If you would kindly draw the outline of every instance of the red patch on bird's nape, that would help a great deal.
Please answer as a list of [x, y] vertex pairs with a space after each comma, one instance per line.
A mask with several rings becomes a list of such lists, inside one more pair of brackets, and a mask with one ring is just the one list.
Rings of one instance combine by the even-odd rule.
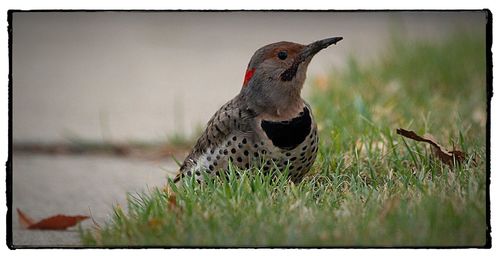
[[246, 73], [245, 74], [243, 85], [244, 87], [247, 86], [247, 85], [249, 81], [252, 77], [254, 73], [255, 69], [256, 68], [251, 68], [253, 69], [247, 69]]

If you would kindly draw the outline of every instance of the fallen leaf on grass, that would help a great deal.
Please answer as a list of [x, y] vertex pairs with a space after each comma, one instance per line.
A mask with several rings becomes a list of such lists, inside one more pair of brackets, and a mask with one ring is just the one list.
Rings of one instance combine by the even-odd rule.
[[448, 151], [448, 150], [439, 144], [432, 138], [428, 136], [418, 136], [415, 132], [399, 128], [397, 130], [397, 134], [401, 135], [407, 138], [414, 139], [412, 140], [418, 141], [425, 142], [431, 145], [434, 153], [442, 162], [449, 165], [453, 165], [454, 161], [458, 163], [462, 162], [467, 158], [464, 152], [457, 150]]
[[35, 223], [33, 220], [19, 209], [17, 209], [20, 224], [25, 228], [30, 229], [53, 230], [64, 230], [70, 227], [74, 226], [78, 223], [90, 217], [88, 216], [79, 215], [73, 216], [61, 215], [57, 215], [49, 217]]
[[177, 208], [177, 205], [176, 198], [175, 194], [172, 194], [168, 196], [168, 204], [171, 209], [173, 209]]
[[167, 196], [167, 200], [168, 204], [167, 205], [168, 209], [176, 214], [178, 214], [182, 213], [182, 208], [177, 204], [177, 200], [176, 195], [173, 189], [168, 184], [163, 188], [163, 192], [165, 192]]

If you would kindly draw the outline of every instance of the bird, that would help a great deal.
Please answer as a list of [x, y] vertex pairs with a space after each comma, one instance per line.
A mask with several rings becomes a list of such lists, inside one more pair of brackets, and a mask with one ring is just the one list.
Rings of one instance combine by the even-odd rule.
[[206, 175], [218, 175], [227, 170], [230, 163], [241, 169], [249, 169], [255, 167], [265, 172], [278, 169], [283, 170], [287, 167], [290, 180], [295, 183], [299, 183], [309, 171], [315, 161], [318, 150], [318, 136], [317, 127], [310, 105], [300, 96], [306, 77], [307, 68], [313, 57], [321, 50], [340, 41], [343, 37], [332, 37], [318, 40], [306, 45], [285, 41], [268, 44], [258, 49], [253, 55], [247, 67], [240, 92], [236, 96], [221, 107], [209, 120], [204, 131], [198, 139], [195, 145], [181, 165], [173, 181], [176, 183], [186, 177], [195, 178], [200, 184]]

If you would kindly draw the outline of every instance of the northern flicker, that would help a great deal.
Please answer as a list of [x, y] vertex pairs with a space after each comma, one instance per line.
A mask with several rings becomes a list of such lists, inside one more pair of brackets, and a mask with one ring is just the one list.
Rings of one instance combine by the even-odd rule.
[[306, 76], [307, 67], [314, 55], [323, 49], [340, 41], [343, 37], [334, 37], [326, 39], [319, 40], [307, 45], [290, 42], [279, 42], [267, 45], [257, 50], [252, 57], [248, 65], [240, 93], [220, 108], [208, 122], [206, 129], [182, 164], [178, 173], [174, 180], [176, 182], [185, 177], [195, 176], [200, 182], [203, 178], [202, 172], [212, 175], [227, 170], [229, 161], [243, 170], [254, 166], [268, 172], [274, 168], [283, 169], [288, 166], [290, 178], [295, 182], [300, 182], [311, 167], [316, 157], [318, 149], [318, 140], [317, 127], [310, 106], [301, 97], [301, 92]]

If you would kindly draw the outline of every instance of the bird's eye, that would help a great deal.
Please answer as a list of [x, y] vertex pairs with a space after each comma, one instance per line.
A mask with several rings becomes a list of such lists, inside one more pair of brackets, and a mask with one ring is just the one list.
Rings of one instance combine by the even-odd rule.
[[279, 59], [284, 60], [288, 57], [286, 56], [288, 56], [286, 51], [280, 51], [277, 56], [278, 56]]

